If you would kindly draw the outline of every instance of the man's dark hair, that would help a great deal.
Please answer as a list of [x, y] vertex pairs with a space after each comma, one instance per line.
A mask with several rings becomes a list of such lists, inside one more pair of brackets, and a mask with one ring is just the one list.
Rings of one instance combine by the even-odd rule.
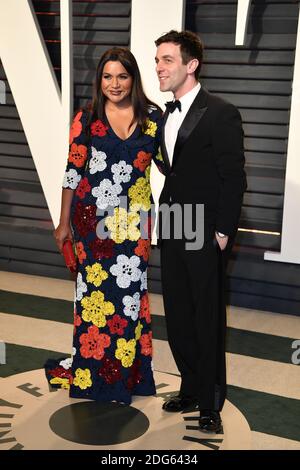
[[190, 60], [194, 59], [198, 59], [199, 63], [198, 67], [195, 71], [195, 78], [198, 79], [199, 77], [203, 56], [203, 50], [204, 46], [200, 38], [194, 33], [190, 31], [183, 31], [179, 32], [175, 30], [172, 30], [158, 38], [155, 42], [155, 44], [157, 47], [163, 43], [170, 42], [180, 46], [180, 50], [182, 58], [182, 62], [186, 65]]

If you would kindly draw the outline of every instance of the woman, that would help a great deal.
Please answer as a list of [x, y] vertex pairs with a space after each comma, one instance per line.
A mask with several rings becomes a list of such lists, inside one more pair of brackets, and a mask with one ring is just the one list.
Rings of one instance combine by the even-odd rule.
[[[66, 239], [74, 239], [78, 260], [74, 320], [73, 358], [60, 361], [47, 361], [46, 374], [51, 385], [70, 389], [70, 397], [91, 399], [101, 401], [117, 401], [129, 404], [133, 395], [153, 395], [155, 391], [151, 362], [152, 350], [152, 338], [146, 280], [146, 275], [150, 246], [148, 228], [151, 224], [150, 212], [152, 200], [149, 178], [151, 159], [161, 166], [161, 158], [158, 152], [161, 114], [160, 109], [148, 100], [143, 91], [140, 74], [135, 58], [126, 48], [113, 48], [104, 53], [97, 68], [93, 99], [90, 111], [81, 111], [76, 114], [70, 130], [70, 151], [63, 185], [60, 223], [54, 233], [60, 252]], [[72, 220], [73, 234], [70, 224]]]

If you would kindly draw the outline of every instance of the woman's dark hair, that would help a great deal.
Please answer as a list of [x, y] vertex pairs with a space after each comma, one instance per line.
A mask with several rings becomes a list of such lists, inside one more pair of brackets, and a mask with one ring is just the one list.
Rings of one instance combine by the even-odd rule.
[[105, 52], [100, 59], [96, 71], [96, 75], [93, 87], [93, 98], [91, 103], [87, 108], [88, 114], [88, 118], [86, 130], [88, 134], [90, 123], [98, 119], [103, 120], [105, 116], [105, 104], [106, 98], [102, 91], [101, 82], [104, 68], [106, 63], [110, 61], [119, 61], [123, 66], [131, 77], [132, 79], [131, 101], [133, 107], [134, 117], [131, 125], [136, 121], [139, 126], [143, 129], [146, 127], [146, 122], [148, 115], [148, 109], [149, 105], [158, 106], [147, 98], [143, 90], [142, 82], [140, 72], [134, 55], [127, 48], [115, 47]]

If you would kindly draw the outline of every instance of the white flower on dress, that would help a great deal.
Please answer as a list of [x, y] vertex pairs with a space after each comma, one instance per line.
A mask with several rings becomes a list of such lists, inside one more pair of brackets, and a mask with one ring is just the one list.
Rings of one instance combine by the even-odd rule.
[[147, 273], [145, 272], [143, 272], [140, 279], [141, 283], [141, 290], [147, 290]]
[[75, 169], [71, 169], [68, 171], [66, 171], [64, 177], [62, 186], [65, 188], [71, 189], [75, 190], [77, 188], [78, 184], [81, 179], [81, 177], [77, 172]]
[[128, 295], [123, 297], [122, 301], [125, 307], [123, 311], [125, 315], [131, 317], [133, 321], [137, 320], [138, 316], [139, 316], [140, 306], [140, 293], [136, 293], [132, 296], [128, 296]]
[[72, 356], [73, 358], [76, 354], [76, 349], [74, 346], [72, 349]]
[[119, 184], [119, 183], [123, 182], [124, 183], [129, 182], [131, 178], [131, 173], [133, 169], [133, 167], [125, 162], [126, 161], [122, 160], [117, 164], [112, 164], [111, 170], [113, 174], [113, 178], [114, 182]]
[[158, 109], [157, 107], [153, 105], [149, 105], [147, 109], [149, 114], [153, 113], [152, 112], [157, 110]]
[[110, 272], [117, 278], [116, 281], [117, 285], [122, 288], [127, 288], [131, 283], [139, 280], [141, 276], [141, 271], [138, 267], [140, 263], [139, 257], [134, 255], [129, 258], [125, 255], [117, 255], [117, 263], [110, 267]]
[[92, 174], [94, 174], [98, 171], [103, 171], [107, 166], [106, 160], [107, 156], [104, 152], [100, 151], [97, 151], [97, 149], [93, 147], [91, 147], [92, 152], [92, 156], [89, 162], [89, 166], [90, 170], [88, 171]]
[[92, 189], [92, 195], [97, 198], [96, 204], [99, 209], [105, 209], [110, 206], [115, 207], [120, 204], [120, 200], [118, 196], [121, 193], [122, 189], [121, 185], [117, 184], [113, 184], [109, 179], [103, 179], [98, 187]]
[[65, 369], [67, 370], [68, 369], [72, 366], [73, 359], [74, 358], [70, 357], [64, 360], [60, 361], [59, 364], [60, 365]]
[[77, 300], [82, 300], [83, 296], [83, 293], [87, 292], [87, 286], [85, 282], [83, 282], [82, 275], [81, 273], [78, 273], [77, 280]]

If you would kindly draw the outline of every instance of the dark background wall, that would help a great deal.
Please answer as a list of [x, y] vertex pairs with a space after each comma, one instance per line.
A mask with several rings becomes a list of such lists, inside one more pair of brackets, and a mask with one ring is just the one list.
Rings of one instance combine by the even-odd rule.
[[[5, 81], [7, 90], [6, 105], [0, 105], [0, 269], [4, 270], [65, 278], [69, 277], [62, 258], [56, 249], [52, 234], [53, 226], [35, 167], [3, 68], [0, 61], [0, 79]], [[114, 45], [129, 46], [131, 2], [127, 0], [113, 1], [77, 1], [73, 0], [74, 84], [74, 109], [82, 105], [91, 94], [91, 86], [97, 61], [105, 50]], [[60, 83], [60, 2], [56, 0], [32, 1], [38, 20], [57, 77]]]
[[[290, 101], [297, 28], [299, 2], [294, 0], [252, 0], [252, 4], [246, 44], [244, 48], [235, 48], [234, 43], [237, 1], [217, 0], [186, 0], [186, 28], [197, 32], [205, 43], [205, 52], [201, 83], [212, 92], [222, 96], [238, 106], [243, 118], [245, 135], [246, 167], [248, 182], [240, 224], [240, 228], [265, 232], [239, 231], [229, 270], [228, 298], [231, 304], [286, 313], [300, 314], [300, 266], [263, 261], [264, 250], [279, 250], [283, 202]], [[8, 90], [7, 105], [0, 105], [0, 269], [67, 278], [68, 274], [52, 240], [52, 225], [47, 207], [21, 124], [11, 95]], [[97, 61], [103, 51], [113, 45], [129, 46], [130, 32], [130, 1], [73, 1], [74, 67], [74, 109], [85, 103], [91, 95], [91, 85]], [[59, 1], [44, 0], [33, 2], [56, 74], [60, 79], [60, 32]], [[152, 253], [149, 272], [149, 286], [151, 291], [160, 293], [159, 250], [155, 248]], [[0, 79], [6, 80], [4, 71], [0, 64]]]

